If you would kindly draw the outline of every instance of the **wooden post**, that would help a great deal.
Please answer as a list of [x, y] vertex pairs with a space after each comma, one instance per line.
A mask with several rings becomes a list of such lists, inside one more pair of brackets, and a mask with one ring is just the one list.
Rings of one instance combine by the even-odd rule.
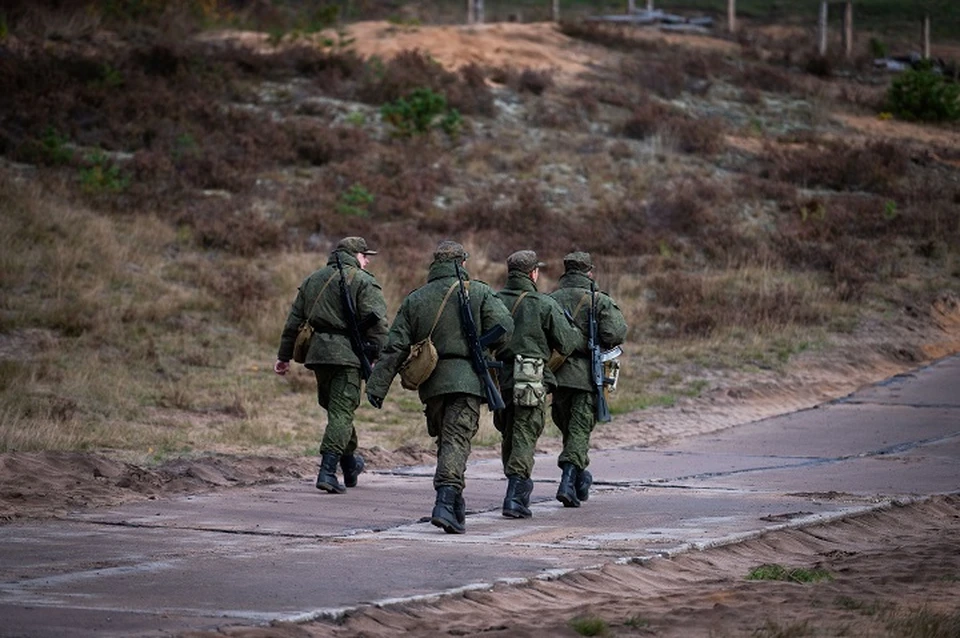
[[736, 30], [736, 15], [735, 0], [728, 0], [727, 7], [728, 31], [733, 34]]
[[654, 0], [647, 0], [646, 7], [646, 8], [648, 12], [652, 12], [654, 9]]
[[930, 16], [928, 14], [924, 16], [922, 30], [923, 47], [922, 50], [924, 59], [930, 59]]
[[479, 24], [483, 24], [485, 20], [484, 9], [484, 0], [474, 0], [475, 4], [476, 18], [476, 22]]
[[853, 4], [852, 0], [847, 0], [845, 7], [844, 18], [844, 27], [843, 31], [844, 41], [845, 55], [847, 59], [852, 58], [853, 48]]
[[552, 16], [554, 22], [560, 22], [560, 4], [559, 0], [553, 0], [552, 5]]
[[468, 25], [473, 24], [475, 17], [475, 13], [474, 0], [467, 0], [467, 19], [466, 21]]
[[628, 14], [634, 14], [636, 11], [635, 0], [628, 0]]
[[821, 0], [818, 25], [818, 32], [819, 40], [818, 49], [821, 56], [826, 55], [827, 49], [828, 33], [827, 29], [828, 23], [828, 2], [825, 0]]

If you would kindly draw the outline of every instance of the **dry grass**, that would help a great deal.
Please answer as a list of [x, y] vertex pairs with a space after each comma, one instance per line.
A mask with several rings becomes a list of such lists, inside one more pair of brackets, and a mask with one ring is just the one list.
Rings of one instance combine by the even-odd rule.
[[[942, 291], [958, 291], [960, 222], [955, 150], [925, 148], [906, 142], [853, 140], [831, 128], [825, 113], [832, 108], [868, 108], [878, 97], [874, 84], [829, 79], [836, 61], [814, 61], [815, 78], [792, 69], [809, 61], [772, 41], [744, 41], [745, 59], [726, 58], [588, 23], [564, 23], [565, 33], [612, 47], [624, 56], [603, 78], [573, 87], [559, 83], [549, 71], [527, 68], [442, 68], [425, 51], [409, 51], [389, 61], [360, 59], [349, 51], [296, 44], [259, 52], [239, 46], [211, 48], [160, 30], [155, 40], [116, 35], [126, 46], [96, 48], [82, 39], [99, 25], [60, 18], [58, 41], [33, 32], [0, 62], [0, 82], [15, 89], [0, 111], [0, 156], [34, 166], [30, 171], [0, 168], [0, 444], [0, 450], [106, 449], [159, 456], [211, 449], [277, 450], [296, 455], [315, 452], [325, 417], [315, 403], [313, 377], [299, 366], [282, 380], [271, 373], [278, 335], [297, 287], [342, 235], [362, 234], [382, 251], [371, 263], [391, 310], [424, 279], [430, 252], [439, 239], [456, 238], [468, 247], [470, 274], [499, 287], [508, 253], [531, 247], [550, 263], [541, 288], [553, 287], [562, 255], [576, 248], [594, 253], [600, 284], [619, 301], [647, 366], [627, 366], [613, 408], [621, 413], [694, 395], [704, 387], [697, 375], [664, 373], [672, 368], [776, 367], [856, 323], [860, 314], [905, 303], [921, 306]], [[442, 94], [465, 118], [459, 135], [392, 139], [375, 116], [377, 106], [423, 86]], [[381, 412], [364, 405], [357, 413], [364, 446], [431, 448], [415, 396], [396, 387]], [[726, 138], [773, 95], [803, 104], [806, 115], [783, 112], [794, 133], [764, 136], [753, 154], [729, 146]], [[349, 189], [363, 190], [373, 198], [362, 212], [338, 206]], [[486, 416], [476, 445], [496, 448], [499, 438]], [[487, 79], [499, 81], [497, 107]], [[742, 88], [743, 104], [727, 99]]]

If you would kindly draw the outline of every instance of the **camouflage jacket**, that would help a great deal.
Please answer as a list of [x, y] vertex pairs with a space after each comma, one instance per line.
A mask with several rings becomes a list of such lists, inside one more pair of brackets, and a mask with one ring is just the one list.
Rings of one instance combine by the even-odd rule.
[[[410, 346], [427, 337], [446, 293], [456, 281], [455, 262], [445, 261], [431, 263], [426, 284], [411, 293], [404, 299], [390, 328], [387, 343], [368, 383], [368, 392], [379, 397], [385, 397], [393, 380], [410, 351]], [[442, 394], [463, 393], [484, 397], [484, 388], [472, 366], [468, 343], [462, 332], [458, 295], [455, 287], [431, 336], [440, 359], [433, 374], [417, 389], [422, 402]], [[477, 280], [470, 281], [466, 271], [461, 271], [468, 289], [472, 313], [480, 335], [501, 324], [507, 332], [502, 339], [491, 347], [496, 348], [509, 338], [513, 330], [513, 322], [508, 311], [489, 286]]]
[[[514, 321], [514, 331], [512, 337], [497, 353], [497, 358], [505, 363], [500, 376], [501, 388], [513, 388], [513, 363], [517, 354], [546, 361], [554, 350], [567, 357], [576, 348], [584, 349], [585, 340], [578, 328], [564, 313], [560, 305], [551, 296], [537, 292], [536, 285], [528, 273], [510, 271], [506, 285], [497, 295], [511, 313]], [[557, 384], [553, 373], [544, 369], [544, 382], [549, 389]]]
[[376, 352], [383, 346], [389, 325], [386, 316], [386, 306], [381, 287], [373, 275], [361, 268], [355, 256], [343, 251], [336, 251], [330, 255], [325, 267], [314, 272], [304, 280], [292, 305], [281, 336], [278, 359], [288, 362], [292, 357], [293, 349], [299, 327], [308, 318], [315, 331], [312, 338], [305, 363], [308, 368], [314, 365], [338, 365], [360, 367], [360, 362], [351, 345], [347, 315], [341, 295], [340, 278], [335, 255], [339, 252], [349, 292], [353, 298], [358, 321], [362, 321], [372, 313], [376, 318], [372, 320], [363, 335], [364, 341], [369, 343]]
[[[561, 387], [585, 390], [593, 390], [590, 373], [590, 362], [586, 348], [587, 337], [589, 332], [589, 316], [591, 305], [589, 296], [591, 280], [585, 273], [567, 271], [559, 280], [558, 289], [551, 293], [551, 297], [558, 301], [562, 308], [573, 315], [575, 322], [584, 336], [583, 345], [574, 352], [556, 372], [557, 385]], [[608, 349], [623, 343], [627, 332], [627, 324], [619, 307], [610, 297], [601, 291], [596, 291], [597, 333], [599, 344], [602, 349]]]

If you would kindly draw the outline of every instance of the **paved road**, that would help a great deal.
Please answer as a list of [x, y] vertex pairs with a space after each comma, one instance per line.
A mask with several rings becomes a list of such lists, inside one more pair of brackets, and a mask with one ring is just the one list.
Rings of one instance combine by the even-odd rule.
[[891, 503], [960, 491], [960, 357], [951, 357], [816, 408], [748, 424], [658, 447], [639, 447], [592, 453], [591, 469], [598, 481], [589, 501], [578, 509], [565, 509], [553, 499], [558, 471], [553, 458], [537, 459], [532, 520], [505, 520], [498, 512], [505, 484], [497, 461], [477, 461], [467, 468], [467, 535], [449, 536], [425, 521], [433, 502], [432, 466], [363, 474], [360, 486], [343, 496], [325, 495], [306, 480], [78, 513], [61, 520], [0, 526], [0, 636], [150, 636], [229, 625], [333, 616], [357, 605], [378, 604], [505, 582], [552, 577], [570, 570], [727, 543], [775, 529], [838, 518]]

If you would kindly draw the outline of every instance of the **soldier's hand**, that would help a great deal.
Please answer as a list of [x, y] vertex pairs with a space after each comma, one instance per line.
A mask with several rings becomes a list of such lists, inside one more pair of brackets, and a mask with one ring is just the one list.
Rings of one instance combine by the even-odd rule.
[[373, 394], [367, 390], [366, 395], [369, 402], [374, 408], [378, 409], [382, 408], [383, 401], [383, 397], [379, 397]]
[[278, 359], [274, 365], [274, 369], [275, 373], [281, 376], [286, 374], [290, 367], [289, 361], [282, 361]]

